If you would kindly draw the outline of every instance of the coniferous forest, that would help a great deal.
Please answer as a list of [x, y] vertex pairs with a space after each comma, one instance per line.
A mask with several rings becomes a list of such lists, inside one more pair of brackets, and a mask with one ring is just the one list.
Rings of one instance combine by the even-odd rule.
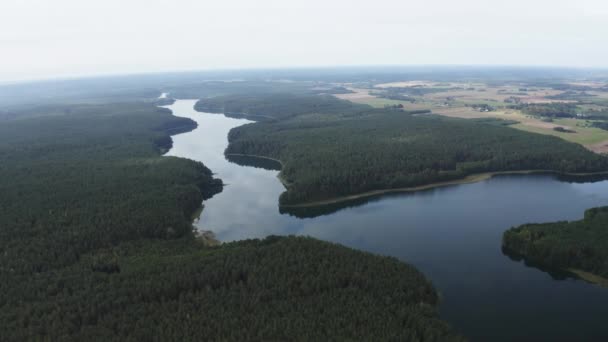
[[[297, 102], [297, 113], [291, 116], [288, 109], [277, 105], [276, 94], [271, 98], [258, 97], [254, 99], [234, 95], [222, 98], [228, 108], [234, 102], [244, 113], [261, 112], [265, 102], [273, 119], [237, 127], [230, 132], [227, 154], [259, 155], [281, 160], [284, 166], [281, 175], [288, 190], [279, 198], [282, 205], [298, 204], [384, 189], [410, 187], [460, 179], [475, 173], [509, 171], [542, 170], [569, 173], [594, 173], [608, 170], [608, 158], [592, 153], [581, 146], [555, 137], [525, 132], [492, 122], [449, 118], [432, 115], [413, 115], [395, 108], [374, 109], [361, 105], [346, 107], [336, 98], [332, 106], [329, 98], [323, 97], [323, 108], [316, 105], [318, 96], [308, 96], [306, 101], [300, 96]], [[212, 100], [201, 100], [196, 108], [201, 108]], [[284, 98], [287, 104], [292, 101], [291, 95]], [[247, 109], [246, 103], [251, 103], [252, 110]], [[223, 107], [214, 102], [217, 109]]]
[[236, 340], [363, 340], [461, 341], [437, 315], [438, 294], [419, 271], [392, 258], [377, 256], [309, 238], [280, 237], [234, 242], [211, 248], [193, 232], [191, 221], [202, 200], [220, 191], [223, 184], [200, 162], [159, 155], [171, 146], [170, 134], [191, 130], [196, 124], [190, 120], [173, 117], [168, 110], [142, 103], [117, 103], [93, 105], [58, 105], [22, 109], [0, 126], [0, 339], [4, 341], [44, 340]]
[[[608, 158], [556, 137], [531, 133], [508, 127], [517, 123], [497, 117], [466, 120], [432, 115], [429, 110], [409, 109], [393, 104], [378, 108], [338, 99], [327, 94], [351, 92], [348, 88], [305, 82], [203, 82], [198, 85], [157, 86], [155, 92], [140, 86], [148, 83], [138, 79], [128, 92], [74, 88], [77, 94], [50, 95], [45, 84], [31, 103], [14, 96], [0, 114], [0, 341], [47, 340], [223, 340], [365, 340], [460, 341], [464, 339], [439, 317], [440, 295], [422, 273], [407, 263], [306, 237], [276, 236], [214, 245], [205, 234], [195, 233], [192, 222], [203, 201], [222, 191], [224, 184], [204, 164], [188, 159], [161, 156], [174, 144], [170, 136], [194, 130], [197, 122], [173, 116], [169, 110], [157, 107], [185, 97], [201, 98], [195, 109], [258, 121], [231, 130], [225, 156], [235, 163], [282, 171], [280, 175], [287, 189], [279, 200], [285, 213], [294, 205], [376, 190], [411, 187], [461, 179], [482, 172], [541, 170], [563, 173], [600, 173], [608, 171]], [[575, 269], [607, 278], [605, 243], [606, 209], [591, 209], [582, 221], [522, 226], [505, 232], [503, 247], [532, 263], [558, 269]], [[157, 100], [158, 92], [169, 92], [168, 97]]]
[[229, 0], [87, 0], [0, 0], [0, 329], [0, 342], [154, 342], [294, 342], [445, 342], [608, 341], [608, 0], [419, 1]]
[[340, 100], [330, 95], [320, 95], [316, 96], [309, 94], [297, 93], [278, 93], [226, 95], [202, 99], [196, 103], [195, 108], [197, 111], [214, 113], [221, 113], [228, 116], [245, 117], [257, 120], [266, 121], [276, 119], [283, 119], [303, 114], [315, 113], [332, 114], [344, 114], [358, 111], [369, 107], [368, 106], [356, 104], [349, 101]]
[[529, 262], [557, 270], [575, 269], [585, 271], [608, 279], [608, 207], [600, 207], [587, 210], [582, 220], [569, 222], [565, 221], [560, 222], [524, 225], [507, 230], [503, 236], [503, 245], [507, 253], [522, 257]]

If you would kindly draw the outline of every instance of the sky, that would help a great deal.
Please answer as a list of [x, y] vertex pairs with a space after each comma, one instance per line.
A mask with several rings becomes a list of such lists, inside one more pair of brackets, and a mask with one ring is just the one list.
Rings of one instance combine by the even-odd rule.
[[608, 0], [377, 0], [369, 1], [345, 0], [81, 0], [0, 0], [0, 82], [19, 80], [90, 75], [195, 70], [249, 68], [276, 68], [314, 66], [394, 65], [514, 65], [539, 66], [608, 67]]

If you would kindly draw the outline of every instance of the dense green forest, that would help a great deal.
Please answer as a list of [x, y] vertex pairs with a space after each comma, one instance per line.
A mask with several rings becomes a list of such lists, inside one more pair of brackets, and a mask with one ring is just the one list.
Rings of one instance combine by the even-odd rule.
[[586, 210], [583, 220], [577, 221], [567, 221], [539, 224], [528, 224], [505, 231], [503, 238], [503, 245], [507, 253], [523, 257], [526, 261], [554, 269], [577, 269], [592, 273], [608, 279], [608, 206]]
[[[0, 285], [3, 292], [3, 308], [0, 314], [3, 340], [29, 340], [44, 336], [52, 340], [181, 340], [221, 341], [280, 340], [390, 340], [413, 341], [461, 341], [436, 314], [437, 295], [424, 276], [413, 268], [392, 258], [375, 256], [309, 238], [271, 237], [264, 240], [241, 241], [217, 247], [205, 247], [191, 240], [141, 240], [83, 256], [79, 262], [56, 271], [21, 277]], [[113, 260], [116, 271], [100, 270], [91, 267], [102, 258]]]
[[[19, 274], [48, 271], [77, 262], [83, 253], [124, 241], [143, 238], [162, 238], [183, 236], [191, 232], [191, 216], [197, 209], [203, 199], [221, 190], [221, 181], [212, 178], [211, 171], [199, 163], [179, 158], [159, 158], [159, 150], [170, 147], [171, 140], [168, 134], [191, 130], [196, 125], [193, 121], [172, 116], [169, 110], [142, 104], [64, 106], [62, 116], [51, 111], [52, 116], [16, 120], [0, 124], [0, 222], [2, 221], [0, 262], [3, 271]], [[23, 115], [30, 114], [49, 111], [48, 107], [34, 108]]]
[[[260, 155], [282, 160], [284, 167], [280, 175], [287, 185], [287, 190], [280, 198], [281, 204], [285, 205], [325, 199], [380, 189], [409, 187], [462, 178], [470, 174], [495, 171], [550, 170], [567, 173], [608, 171], [608, 158], [594, 154], [581, 146], [553, 137], [525, 132], [505, 127], [509, 122], [455, 119], [436, 116], [415, 116], [393, 108], [373, 109], [363, 106], [342, 107], [330, 112], [324, 112], [314, 105], [316, 97], [308, 96], [308, 104], [303, 101], [298, 102], [297, 115], [284, 114], [276, 120], [245, 125], [232, 130], [229, 135], [229, 145], [225, 153]], [[264, 98], [257, 101], [247, 101], [255, 104], [256, 112], [263, 113]], [[282, 111], [289, 111], [289, 100]], [[272, 109], [275, 104], [267, 104]]]
[[577, 111], [577, 104], [557, 102], [556, 103], [534, 104], [522, 104], [510, 106], [509, 108], [521, 110], [523, 113], [536, 116], [549, 117], [576, 117]]
[[190, 130], [197, 125], [191, 120], [173, 117], [168, 110], [144, 103], [121, 104], [46, 106], [16, 111], [16, 119], [8, 119], [0, 125], [0, 297], [0, 339], [4, 341], [47, 340], [69, 341], [156, 340], [356, 340], [461, 341], [438, 317], [438, 294], [422, 274], [410, 266], [388, 257], [380, 257], [312, 239], [290, 237], [243, 241], [210, 247], [192, 231], [191, 218], [203, 199], [221, 191], [222, 183], [201, 163], [173, 157], [161, 157], [160, 153], [172, 145], [170, 135]]
[[368, 106], [356, 104], [349, 101], [340, 100], [330, 95], [311, 96], [310, 94], [273, 93], [269, 94], [228, 95], [202, 99], [196, 103], [195, 108], [199, 112], [222, 113], [228, 116], [246, 117], [259, 120], [265, 120], [282, 119], [312, 112], [328, 114], [338, 114], [347, 113], [368, 108]]

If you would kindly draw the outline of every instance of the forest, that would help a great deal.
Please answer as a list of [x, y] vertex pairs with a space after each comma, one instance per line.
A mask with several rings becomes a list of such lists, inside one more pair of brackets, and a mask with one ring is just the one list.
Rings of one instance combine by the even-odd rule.
[[576, 221], [564, 221], [551, 223], [533, 224], [528, 224], [512, 228], [503, 234], [503, 245], [507, 253], [522, 257], [528, 262], [540, 265], [549, 269], [562, 270], [574, 269], [588, 272], [608, 279], [608, 207], [591, 208], [586, 211], [582, 220]]
[[[145, 104], [107, 104], [65, 106], [63, 112], [69, 114], [20, 119], [3, 123], [0, 127], [0, 199], [2, 228], [0, 232], [1, 249], [0, 262], [4, 270], [10, 270], [14, 274], [27, 274], [50, 271], [77, 261], [83, 253], [133, 239], [179, 237], [191, 233], [190, 217], [198, 208], [202, 200], [221, 190], [222, 182], [213, 178], [210, 170], [200, 163], [178, 158], [160, 158], [160, 150], [170, 147], [171, 141], [168, 132], [177, 133], [190, 130], [196, 125], [193, 121], [172, 116], [169, 110]], [[49, 111], [49, 107], [33, 108], [23, 115]]]
[[576, 117], [577, 111], [577, 104], [557, 102], [555, 103], [533, 104], [522, 104], [509, 106], [509, 108], [521, 110], [523, 113], [535, 116], [548, 117]]
[[[364, 106], [354, 106], [350, 108], [337, 108], [334, 113], [312, 105], [302, 106], [300, 101], [296, 115], [283, 114], [275, 120], [253, 123], [235, 128], [229, 134], [229, 145], [225, 153], [259, 155], [281, 160], [284, 166], [280, 175], [288, 189], [280, 196], [281, 205], [293, 205], [384, 189], [410, 187], [457, 179], [476, 173], [501, 171], [546, 170], [567, 173], [588, 173], [608, 171], [608, 158], [592, 153], [581, 146], [553, 137], [520, 131], [506, 127], [511, 122], [498, 120], [465, 120], [430, 115], [418, 116], [390, 108], [374, 109]], [[255, 105], [258, 112], [265, 112], [259, 103], [264, 102], [261, 98]], [[309, 96], [311, 104], [315, 102], [315, 96]], [[288, 106], [281, 111], [290, 112]]]
[[208, 245], [193, 232], [192, 216], [203, 200], [222, 190], [222, 183], [201, 163], [174, 157], [161, 157], [161, 153], [172, 145], [170, 135], [194, 129], [194, 121], [172, 116], [169, 110], [158, 108], [149, 102], [66, 105], [55, 104], [16, 110], [0, 126], [0, 303], [0, 337], [4, 341], [47, 340], [73, 341], [176, 340], [343, 340], [366, 339], [426, 341], [463, 341], [438, 317], [439, 296], [427, 279], [414, 268], [393, 258], [377, 256], [309, 238], [279, 237], [233, 242], [214, 247]]
[[[54, 340], [139, 340], [191, 340], [214, 341], [273, 340], [347, 340], [464, 341], [436, 316], [438, 297], [434, 289], [419, 271], [392, 258], [376, 256], [305, 237], [269, 237], [263, 240], [246, 240], [215, 247], [205, 247], [191, 239], [157, 240], [138, 240], [82, 256], [80, 261], [68, 267], [3, 284], [3, 309], [0, 313], [4, 340], [24, 341], [44, 337]], [[101, 270], [90, 267], [101, 259], [112, 260], [116, 271]]]
[[195, 109], [200, 112], [221, 113], [230, 116], [245, 117], [258, 120], [269, 120], [282, 119], [313, 112], [327, 114], [337, 114], [348, 113], [366, 108], [368, 106], [356, 104], [345, 100], [340, 100], [330, 95], [311, 96], [310, 94], [276, 93], [268, 94], [236, 94], [207, 98], [199, 100], [196, 104]]

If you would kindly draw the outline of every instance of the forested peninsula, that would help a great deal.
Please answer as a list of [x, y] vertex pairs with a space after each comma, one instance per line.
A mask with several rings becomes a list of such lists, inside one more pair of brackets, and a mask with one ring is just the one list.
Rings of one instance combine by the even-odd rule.
[[271, 119], [236, 127], [230, 133], [226, 154], [257, 155], [280, 160], [283, 166], [280, 176], [287, 188], [279, 199], [282, 206], [304, 205], [308, 203], [325, 202], [358, 194], [392, 189], [409, 188], [464, 179], [471, 175], [494, 172], [540, 170], [568, 174], [602, 173], [608, 171], [608, 158], [592, 153], [581, 146], [555, 137], [520, 131], [498, 123], [501, 120], [467, 120], [428, 115], [414, 115], [394, 107], [375, 109], [365, 105], [352, 104], [329, 96], [274, 94], [249, 96], [230, 95], [200, 100], [195, 108], [206, 111], [238, 110], [244, 115], [263, 115]]
[[309, 238], [280, 237], [234, 242], [215, 247], [208, 246], [193, 232], [191, 217], [203, 200], [222, 190], [222, 184], [203, 164], [189, 160], [161, 155], [173, 143], [169, 135], [194, 129], [194, 121], [172, 116], [170, 111], [144, 102], [43, 106], [16, 110], [0, 126], [0, 274], [0, 335], [3, 341], [48, 340], [74, 341], [155, 340], [355, 340], [462, 341], [438, 316], [438, 294], [428, 280], [416, 269], [393, 258], [377, 256]]
[[513, 228], [505, 232], [503, 236], [503, 248], [507, 254], [525, 259], [528, 263], [535, 264], [550, 269], [571, 271], [587, 280], [608, 286], [608, 207], [591, 208], [586, 211], [582, 220], [569, 222], [565, 221], [551, 223], [533, 224], [528, 224]]

